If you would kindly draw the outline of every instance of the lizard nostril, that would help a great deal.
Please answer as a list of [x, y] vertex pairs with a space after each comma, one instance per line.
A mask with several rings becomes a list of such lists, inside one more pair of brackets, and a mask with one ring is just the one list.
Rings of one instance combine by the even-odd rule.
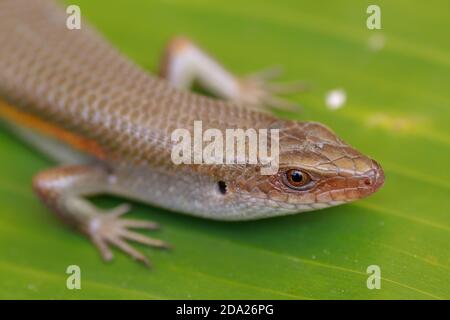
[[370, 186], [372, 183], [370, 179], [368, 178], [367, 177], [364, 181], [364, 184], [368, 186]]

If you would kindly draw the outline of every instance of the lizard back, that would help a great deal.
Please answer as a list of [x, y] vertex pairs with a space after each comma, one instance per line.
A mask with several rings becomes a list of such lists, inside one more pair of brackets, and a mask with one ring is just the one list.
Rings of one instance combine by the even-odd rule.
[[136, 160], [157, 163], [165, 162], [170, 155], [170, 133], [177, 128], [192, 129], [194, 120], [201, 120], [204, 127], [223, 129], [230, 128], [267, 127], [276, 120], [268, 115], [248, 110], [227, 102], [175, 89], [165, 81], [149, 74], [124, 56], [83, 21], [81, 30], [69, 30], [66, 26], [67, 13], [53, 1], [41, 0], [32, 1], [20, 0], [0, 1], [0, 97], [26, 113], [30, 113], [89, 139], [96, 141], [105, 152]]

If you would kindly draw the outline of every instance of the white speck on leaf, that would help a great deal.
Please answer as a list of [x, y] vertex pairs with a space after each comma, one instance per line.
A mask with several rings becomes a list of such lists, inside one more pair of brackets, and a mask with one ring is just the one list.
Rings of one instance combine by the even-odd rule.
[[328, 109], [332, 110], [336, 110], [340, 108], [345, 104], [347, 97], [346, 92], [342, 89], [335, 89], [328, 92], [327, 92], [325, 100]]
[[385, 39], [384, 35], [380, 33], [377, 33], [369, 37], [368, 42], [368, 47], [373, 51], [379, 51], [383, 49], [385, 45]]
[[37, 291], [37, 289], [36, 285], [35, 285], [31, 283], [27, 285], [27, 289], [31, 291]]

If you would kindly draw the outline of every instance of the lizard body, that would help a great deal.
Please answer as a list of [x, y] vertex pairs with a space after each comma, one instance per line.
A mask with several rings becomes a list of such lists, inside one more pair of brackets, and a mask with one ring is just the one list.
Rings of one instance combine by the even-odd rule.
[[[123, 205], [104, 213], [83, 198], [92, 194], [109, 193], [153, 204], [172, 210], [207, 218], [222, 220], [249, 220], [318, 209], [359, 199], [375, 192], [382, 185], [384, 178], [382, 169], [376, 162], [354, 149], [335, 135], [330, 129], [318, 123], [281, 120], [247, 106], [257, 107], [269, 103], [286, 105], [273, 95], [268, 84], [257, 77], [241, 79], [232, 75], [185, 38], [178, 38], [170, 43], [165, 56], [161, 74], [166, 80], [150, 75], [121, 54], [84, 23], [81, 30], [67, 30], [64, 11], [52, 2], [15, 0], [0, 2], [0, 107], [0, 116], [22, 137], [60, 162], [61, 166], [38, 173], [33, 182], [34, 189], [47, 206], [65, 221], [88, 236], [107, 260], [113, 258], [109, 245], [117, 246], [136, 259], [148, 263], [147, 259], [125, 241], [130, 240], [158, 247], [166, 247], [165, 243], [128, 230], [132, 228], [156, 228], [156, 223], [121, 218], [129, 208]], [[171, 133], [180, 127], [192, 131], [194, 121], [202, 121], [204, 128], [229, 129], [260, 129], [275, 128], [280, 130], [280, 169], [274, 175], [260, 175], [258, 165], [197, 164], [193, 165], [175, 165], [171, 159], [173, 144]], [[185, 90], [194, 78], [222, 99], [209, 98]]]

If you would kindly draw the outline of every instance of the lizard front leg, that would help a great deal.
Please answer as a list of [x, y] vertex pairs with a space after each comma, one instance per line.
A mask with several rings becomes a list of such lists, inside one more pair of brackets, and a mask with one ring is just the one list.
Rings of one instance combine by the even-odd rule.
[[129, 230], [131, 228], [157, 229], [158, 225], [154, 222], [120, 218], [131, 208], [126, 203], [109, 210], [105, 210], [98, 208], [84, 198], [86, 196], [108, 192], [112, 177], [103, 166], [97, 165], [81, 165], [74, 166], [59, 167], [44, 171], [36, 175], [33, 180], [33, 188], [46, 205], [64, 221], [87, 236], [99, 250], [104, 260], [109, 261], [114, 257], [109, 246], [116, 246], [128, 254], [133, 258], [149, 266], [149, 261], [145, 256], [128, 244], [127, 240], [138, 242], [152, 247], [167, 248], [167, 244], [163, 242]]
[[226, 69], [217, 61], [211, 56], [188, 39], [184, 37], [176, 37], [171, 40], [167, 46], [161, 63], [160, 76], [166, 79], [175, 87], [179, 89], [189, 89], [194, 82], [197, 82], [200, 86], [219, 98], [235, 102], [244, 106], [260, 110], [263, 110], [268, 107], [274, 107], [291, 110], [295, 110], [298, 105], [278, 97], [279, 94], [286, 94], [304, 91], [307, 87], [304, 82], [281, 83], [271, 83], [272, 79], [275, 78], [281, 74], [281, 68], [271, 68], [243, 77], [236, 76]]

